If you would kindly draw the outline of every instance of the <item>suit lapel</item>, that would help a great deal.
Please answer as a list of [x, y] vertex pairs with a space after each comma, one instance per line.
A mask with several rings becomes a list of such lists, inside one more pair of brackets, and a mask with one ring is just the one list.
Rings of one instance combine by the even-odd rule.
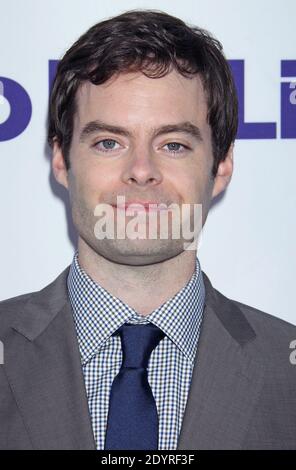
[[95, 449], [95, 444], [91, 424], [78, 345], [72, 313], [66, 290], [66, 282], [69, 266], [54, 282], [41, 291], [32, 295], [11, 330], [9, 339], [5, 343], [5, 371], [9, 383], [34, 449]]
[[205, 310], [189, 395], [177, 449], [242, 449], [244, 436], [248, 428], [252, 412], [255, 406], [263, 384], [264, 369], [260, 359], [260, 352], [255, 352], [254, 346], [250, 347], [254, 342], [256, 334], [238, 306], [213, 288], [207, 276], [203, 273], [206, 290]]
[[[88, 407], [80, 356], [71, 307], [68, 298], [66, 283], [69, 265], [56, 280], [39, 292], [32, 294], [12, 326], [8, 337], [5, 341], [5, 362], [3, 366], [13, 395], [34, 449], [96, 449]], [[263, 366], [260, 361], [260, 352], [251, 346], [257, 336], [238, 306], [213, 288], [207, 276], [203, 273], [206, 290], [205, 310], [189, 395], [178, 445], [178, 449], [240, 449], [263, 383]]]

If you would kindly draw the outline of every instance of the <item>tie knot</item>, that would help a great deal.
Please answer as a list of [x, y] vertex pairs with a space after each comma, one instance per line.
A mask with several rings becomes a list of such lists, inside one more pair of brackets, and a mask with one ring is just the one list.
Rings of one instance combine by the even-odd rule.
[[158, 327], [150, 323], [148, 324], [129, 324], [125, 323], [117, 332], [121, 338], [123, 358], [121, 367], [132, 368], [147, 368], [150, 356], [153, 351], [165, 335]]

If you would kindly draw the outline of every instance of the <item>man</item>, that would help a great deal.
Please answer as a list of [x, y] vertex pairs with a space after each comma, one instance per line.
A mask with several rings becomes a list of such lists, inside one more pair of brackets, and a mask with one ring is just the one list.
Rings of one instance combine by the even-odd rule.
[[[74, 224], [78, 233], [78, 246], [71, 264], [49, 285], [40, 291], [4, 301], [0, 306], [1, 339], [4, 346], [4, 363], [0, 368], [1, 404], [0, 448], [7, 449], [296, 449], [296, 368], [289, 359], [291, 342], [296, 338], [296, 326], [224, 296], [214, 288], [200, 266], [196, 245], [187, 246], [205, 223], [212, 199], [223, 192], [231, 180], [233, 168], [233, 148], [237, 127], [237, 100], [233, 80], [220, 44], [206, 32], [161, 12], [144, 10], [128, 12], [95, 25], [69, 49], [59, 64], [50, 99], [48, 140], [53, 149], [52, 168], [56, 180], [68, 189]], [[152, 221], [157, 237], [120, 237], [134, 215], [138, 216], [137, 227], [142, 230]], [[200, 206], [202, 210], [200, 227], [194, 218], [193, 237], [173, 237], [173, 229], [196, 214]], [[105, 225], [114, 220], [117, 235], [109, 228], [104, 236], [98, 217], [103, 206], [106, 210]], [[167, 216], [168, 237], [160, 237], [160, 215]]]

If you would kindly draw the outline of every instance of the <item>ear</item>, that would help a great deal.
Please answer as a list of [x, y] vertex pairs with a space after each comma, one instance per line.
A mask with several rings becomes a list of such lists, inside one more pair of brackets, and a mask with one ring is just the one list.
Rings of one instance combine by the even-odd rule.
[[66, 167], [65, 160], [63, 155], [62, 150], [57, 140], [55, 138], [53, 145], [52, 167], [52, 168], [56, 181], [61, 184], [67, 189], [68, 189], [68, 172]]
[[224, 191], [230, 182], [232, 176], [233, 170], [233, 150], [234, 144], [232, 143], [228, 151], [224, 160], [219, 163], [218, 170], [214, 182], [212, 193], [212, 199], [218, 195], [223, 191]]

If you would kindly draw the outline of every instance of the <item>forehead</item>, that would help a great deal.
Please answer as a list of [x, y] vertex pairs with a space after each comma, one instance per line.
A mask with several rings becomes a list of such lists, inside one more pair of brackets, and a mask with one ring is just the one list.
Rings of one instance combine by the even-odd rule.
[[122, 73], [112, 77], [106, 83], [95, 85], [89, 82], [85, 82], [79, 87], [76, 96], [77, 111], [75, 117], [76, 123], [79, 127], [89, 120], [101, 118], [118, 124], [122, 123], [134, 125], [139, 124], [143, 125], [158, 122], [163, 123], [167, 121], [184, 120], [206, 121], [207, 113], [206, 95], [199, 74], [187, 79], [174, 70], [160, 78], [150, 78], [139, 72]]

